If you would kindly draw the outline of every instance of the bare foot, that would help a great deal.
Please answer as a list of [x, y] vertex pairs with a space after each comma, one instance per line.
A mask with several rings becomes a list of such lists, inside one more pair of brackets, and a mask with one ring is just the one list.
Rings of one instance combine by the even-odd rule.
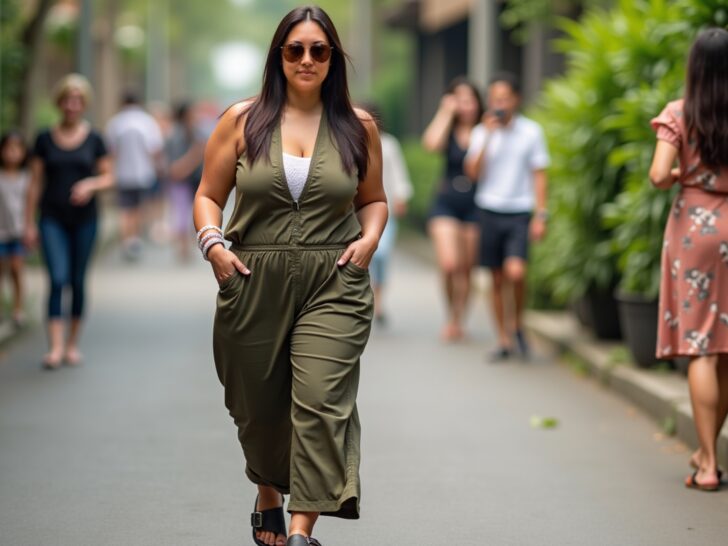
[[[264, 486], [258, 486], [259, 493], [258, 502], [256, 508], [259, 511], [280, 507], [284, 504], [282, 495], [272, 488]], [[256, 538], [265, 544], [271, 546], [285, 546], [286, 542], [286, 536], [281, 534], [277, 535], [269, 531], [256, 531]]]
[[460, 325], [453, 323], [446, 324], [441, 333], [441, 337], [442, 341], [447, 342], [455, 342], [463, 340], [465, 336], [464, 332], [460, 326]]
[[77, 366], [81, 364], [83, 360], [82, 354], [80, 352], [76, 347], [70, 347], [66, 349], [63, 359], [66, 364], [70, 366]]
[[716, 491], [720, 486], [720, 480], [717, 474], [717, 471], [712, 471], [699, 469], [692, 475], [686, 478], [685, 483], [686, 487], [706, 491]]
[[[699, 447], [691, 456], [689, 462], [690, 466], [695, 470], [699, 470], [702, 456], [702, 451]], [[717, 472], [718, 481], [722, 480], [723, 474], [722, 468], [718, 467]]]
[[63, 358], [63, 353], [62, 349], [52, 349], [43, 357], [42, 362], [43, 368], [49, 370], [57, 369], [61, 366]]

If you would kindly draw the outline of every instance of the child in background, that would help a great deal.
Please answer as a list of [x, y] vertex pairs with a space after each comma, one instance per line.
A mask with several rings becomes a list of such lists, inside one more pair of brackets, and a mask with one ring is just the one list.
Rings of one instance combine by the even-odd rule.
[[12, 281], [13, 303], [12, 319], [17, 327], [21, 327], [25, 321], [23, 299], [23, 274], [25, 249], [22, 242], [24, 222], [24, 211], [30, 176], [26, 167], [28, 152], [25, 142], [21, 134], [17, 132], [7, 132], [0, 140], [0, 282], [5, 271], [9, 269]]

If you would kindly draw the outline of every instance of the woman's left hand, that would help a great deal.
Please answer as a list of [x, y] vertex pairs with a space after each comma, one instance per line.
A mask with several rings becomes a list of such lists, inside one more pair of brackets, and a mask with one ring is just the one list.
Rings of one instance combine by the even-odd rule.
[[79, 181], [74, 184], [71, 189], [70, 202], [76, 206], [82, 206], [88, 203], [95, 193], [94, 180], [86, 178]]
[[342, 266], [350, 261], [355, 265], [363, 269], [367, 269], [378, 244], [378, 240], [371, 241], [371, 239], [361, 238], [351, 243], [344, 252], [337, 262], [337, 265]]

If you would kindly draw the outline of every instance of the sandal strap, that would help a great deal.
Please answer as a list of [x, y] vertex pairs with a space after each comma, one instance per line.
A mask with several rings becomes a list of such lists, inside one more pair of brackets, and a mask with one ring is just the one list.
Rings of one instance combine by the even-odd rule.
[[251, 515], [251, 525], [255, 530], [259, 530], [271, 532], [285, 536], [287, 532], [283, 507], [278, 507], [261, 511], [254, 511]]

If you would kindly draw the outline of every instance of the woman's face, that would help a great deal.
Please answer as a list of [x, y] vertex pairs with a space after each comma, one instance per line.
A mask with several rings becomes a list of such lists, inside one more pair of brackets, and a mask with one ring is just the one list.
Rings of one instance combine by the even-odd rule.
[[59, 101], [58, 104], [59, 109], [65, 122], [76, 122], [81, 118], [85, 110], [85, 100], [83, 95], [78, 89], [71, 89], [65, 93]]
[[287, 37], [281, 50], [283, 71], [289, 86], [300, 92], [305, 92], [320, 89], [329, 71], [331, 60], [331, 50], [327, 36], [320, 26], [314, 21], [304, 21], [293, 27]]
[[475, 95], [470, 87], [466, 85], [460, 85], [455, 88], [454, 93], [453, 93], [456, 99], [456, 112], [457, 118], [461, 123], [473, 125], [479, 122], [479, 104]]

